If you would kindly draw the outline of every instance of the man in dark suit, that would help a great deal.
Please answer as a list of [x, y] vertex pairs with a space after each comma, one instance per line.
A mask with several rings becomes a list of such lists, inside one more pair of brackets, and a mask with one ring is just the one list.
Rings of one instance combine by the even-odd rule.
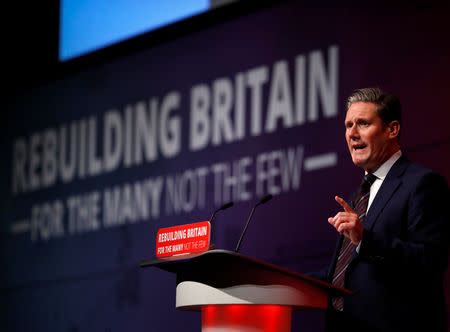
[[447, 183], [441, 176], [423, 167], [408, 161], [401, 151], [399, 141], [401, 126], [401, 104], [397, 98], [378, 89], [356, 89], [348, 99], [345, 123], [347, 144], [354, 164], [365, 171], [365, 181], [349, 203], [336, 195], [335, 199], [343, 210], [327, 220], [341, 234], [330, 266], [320, 277], [334, 284], [354, 291], [356, 295], [331, 299], [327, 317], [327, 331], [413, 331], [446, 332], [446, 316], [443, 286], [443, 277], [448, 263], [449, 231], [449, 192]]

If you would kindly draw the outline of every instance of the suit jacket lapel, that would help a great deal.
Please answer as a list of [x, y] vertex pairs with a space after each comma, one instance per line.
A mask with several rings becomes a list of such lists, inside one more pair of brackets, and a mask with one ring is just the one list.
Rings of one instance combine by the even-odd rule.
[[406, 169], [410, 163], [406, 158], [407, 157], [402, 156], [392, 167], [388, 173], [376, 195], [367, 214], [363, 224], [365, 229], [371, 230], [376, 222], [380, 214], [385, 206], [402, 182], [401, 177]]
[[[401, 177], [406, 169], [410, 163], [403, 155], [391, 168], [377, 193], [377, 194], [369, 210], [363, 223], [364, 228], [370, 230], [372, 229], [380, 214], [385, 206], [402, 182]], [[346, 271], [350, 271], [353, 267], [359, 256], [355, 251], [348, 267]]]

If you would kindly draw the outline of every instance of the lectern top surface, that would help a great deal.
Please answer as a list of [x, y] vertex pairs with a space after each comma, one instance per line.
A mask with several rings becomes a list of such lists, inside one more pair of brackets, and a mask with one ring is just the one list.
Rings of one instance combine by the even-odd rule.
[[353, 292], [342, 288], [338, 288], [330, 284], [290, 270], [253, 258], [231, 251], [217, 249], [206, 251], [201, 253], [173, 256], [165, 258], [146, 260], [140, 263], [140, 267], [148, 267], [153, 266], [163, 270], [177, 274], [177, 277], [191, 275], [194, 270], [196, 279], [200, 274], [205, 273], [211, 275], [226, 274], [232, 271], [239, 271], [239, 278], [245, 279], [242, 275], [246, 275], [256, 282], [264, 283], [275, 275], [282, 279], [290, 278], [305, 281], [334, 294], [353, 294]]

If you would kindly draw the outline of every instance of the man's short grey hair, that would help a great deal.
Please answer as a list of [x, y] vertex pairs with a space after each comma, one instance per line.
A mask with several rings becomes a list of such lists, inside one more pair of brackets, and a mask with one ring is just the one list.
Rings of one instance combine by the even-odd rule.
[[[354, 90], [347, 100], [347, 111], [353, 103], [358, 102], [365, 102], [374, 103], [377, 107], [377, 112], [383, 123], [387, 125], [396, 119], [400, 124], [401, 129], [401, 120], [402, 106], [399, 100], [396, 96], [384, 92], [378, 88], [363, 88]], [[398, 137], [400, 137], [400, 130]]]

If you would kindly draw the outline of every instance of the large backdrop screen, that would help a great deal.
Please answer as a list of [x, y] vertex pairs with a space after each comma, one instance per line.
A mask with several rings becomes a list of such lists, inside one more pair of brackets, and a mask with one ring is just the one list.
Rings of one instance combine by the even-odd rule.
[[[446, 12], [438, 7], [432, 10], [359, 8], [345, 9], [286, 2], [91, 68], [36, 88], [7, 103], [8, 116], [2, 127], [1, 193], [1, 273], [2, 331], [199, 331], [201, 314], [175, 310], [175, 276], [156, 269], [139, 269], [139, 262], [154, 257], [156, 235], [159, 228], [207, 220], [215, 208], [234, 200], [235, 206], [218, 214], [213, 224], [213, 241], [217, 248], [234, 250], [252, 205], [270, 193], [275, 197], [256, 211], [241, 247], [241, 253], [300, 272], [314, 271], [328, 264], [337, 236], [326, 220], [340, 209], [333, 199], [335, 195], [349, 196], [358, 184], [363, 173], [351, 164], [344, 137], [345, 98], [357, 87], [378, 86], [399, 96], [404, 108], [402, 146], [409, 158], [435, 169], [450, 179], [448, 154], [450, 142], [447, 125], [449, 118], [444, 102], [448, 93], [450, 72], [450, 52], [445, 33]], [[308, 331], [317, 331], [323, 324], [321, 312], [294, 314], [294, 323]]]

